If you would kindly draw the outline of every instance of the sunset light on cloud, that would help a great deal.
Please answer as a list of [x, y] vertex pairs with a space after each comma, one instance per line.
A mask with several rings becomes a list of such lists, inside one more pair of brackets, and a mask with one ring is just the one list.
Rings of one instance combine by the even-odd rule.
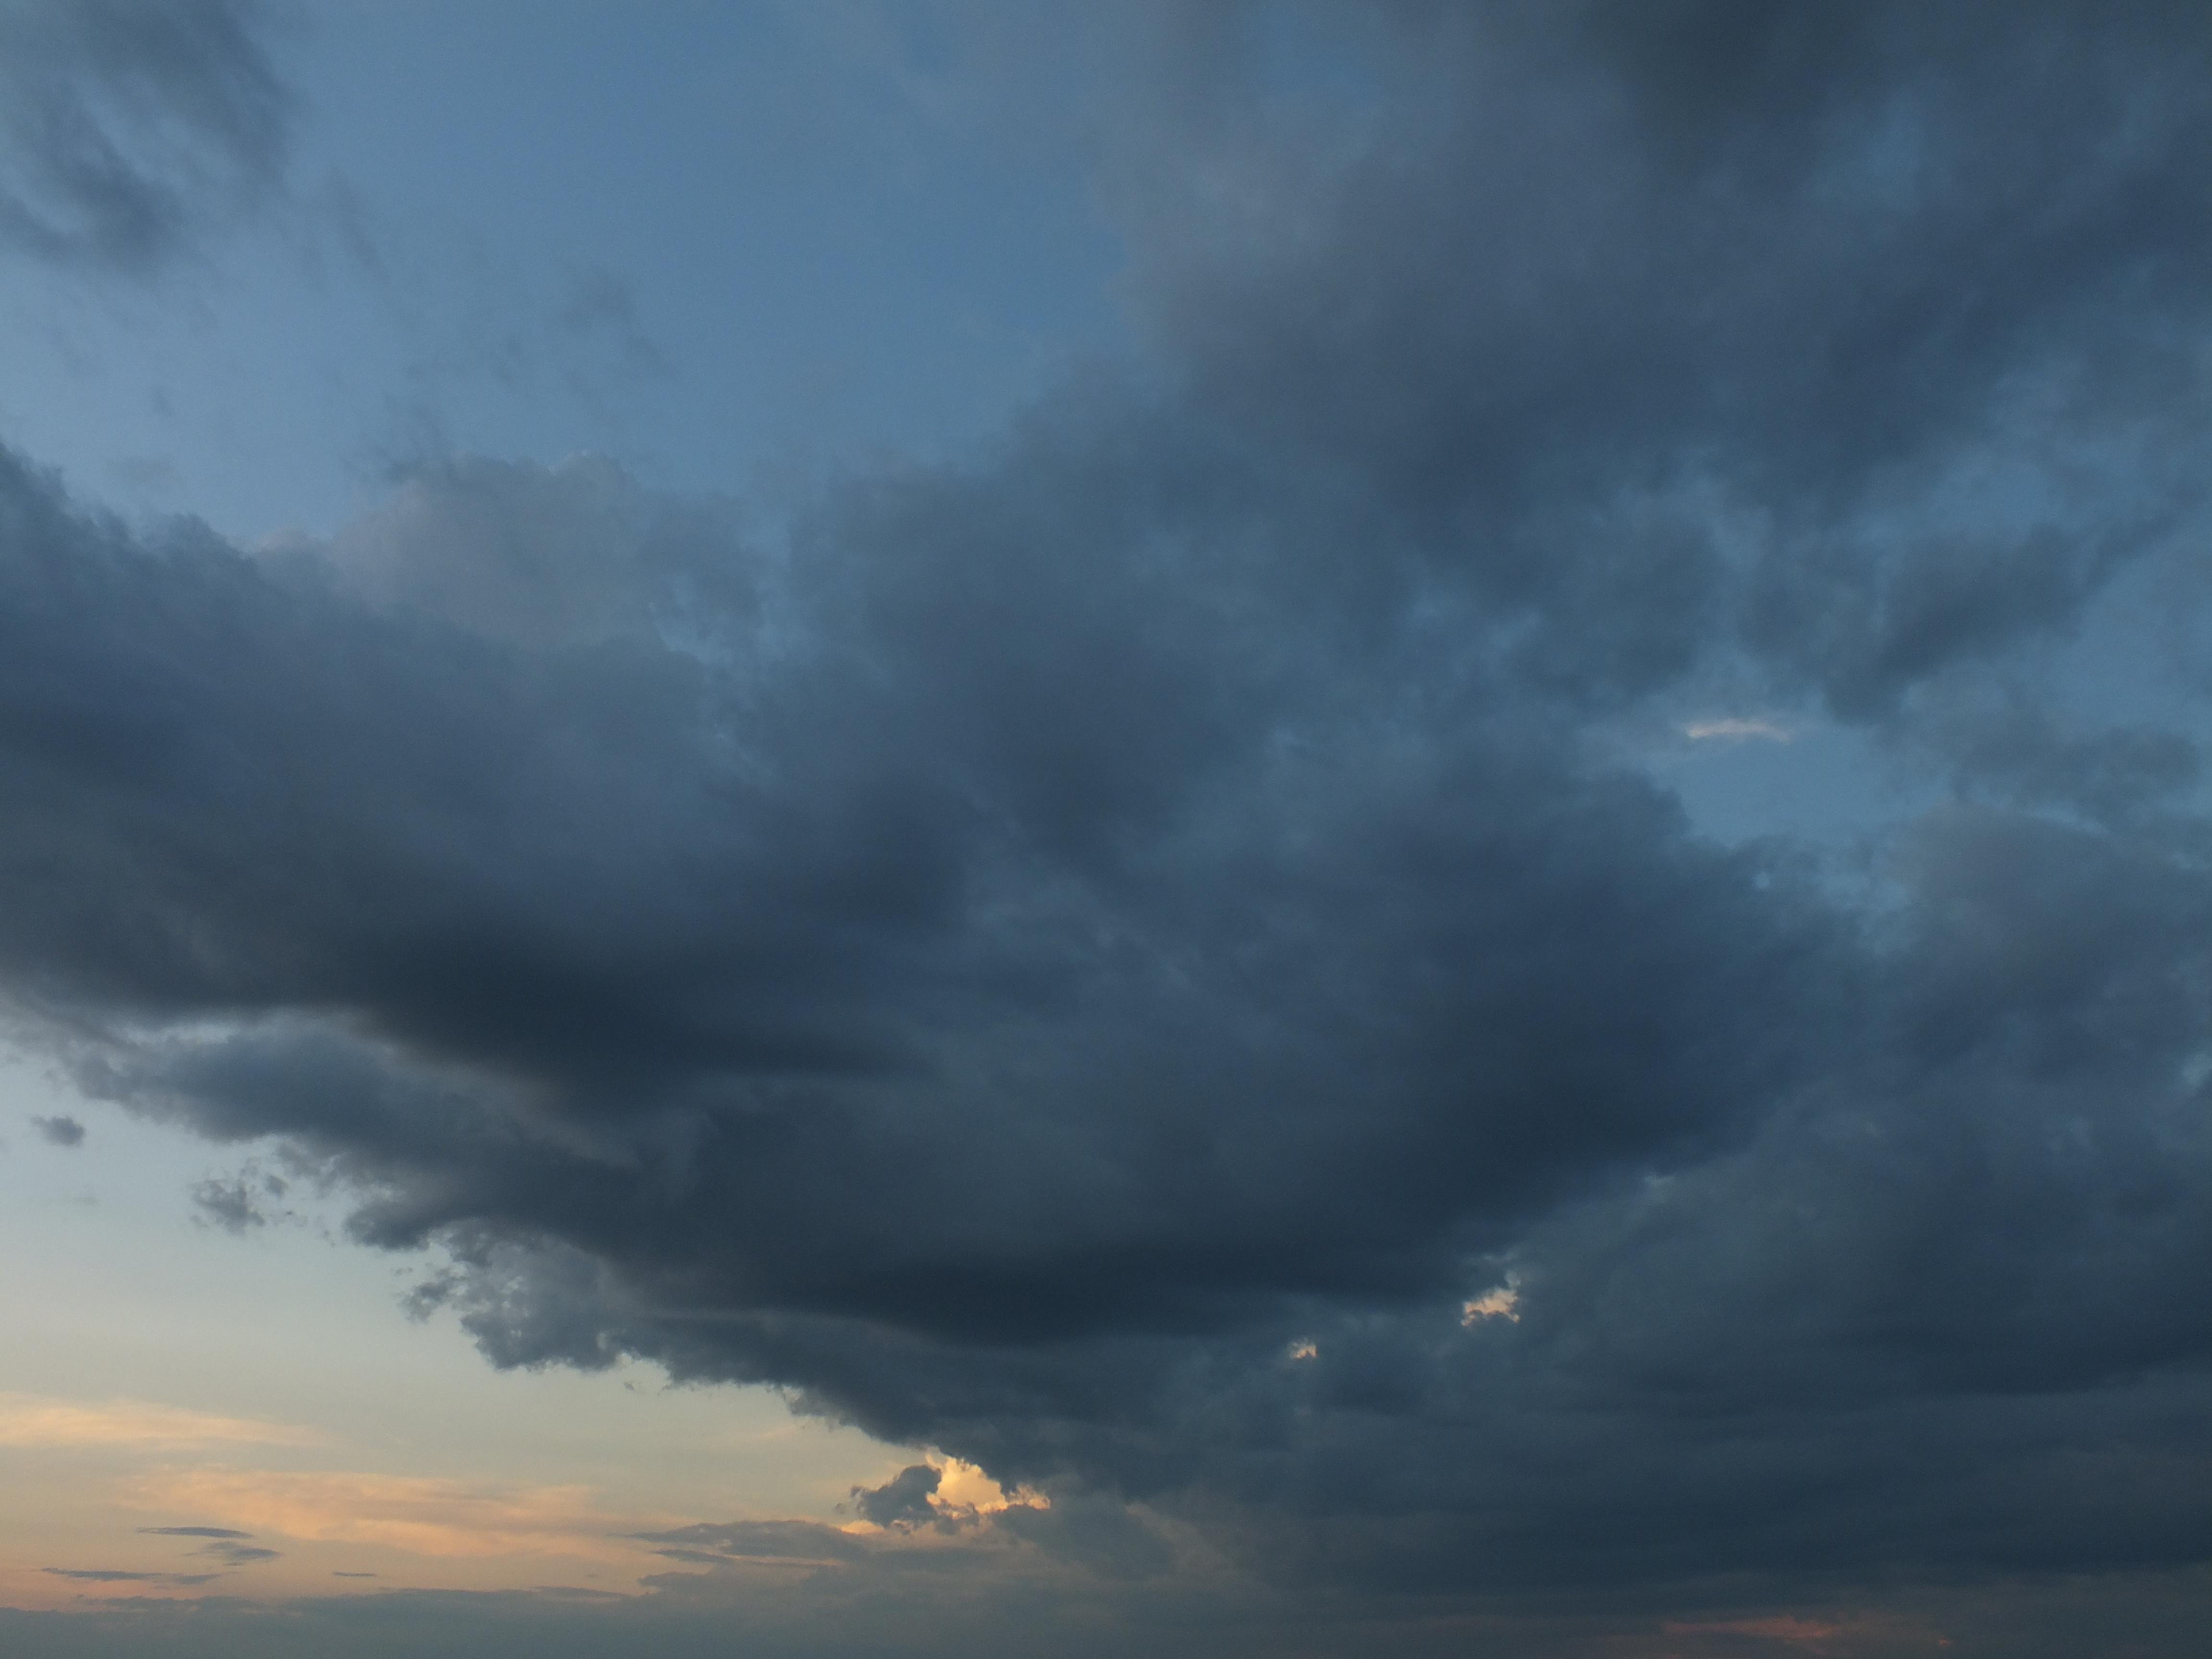
[[540, 1556], [608, 1561], [635, 1554], [611, 1541], [620, 1527], [669, 1523], [668, 1516], [625, 1522], [599, 1511], [588, 1487], [480, 1488], [447, 1479], [319, 1472], [196, 1470], [152, 1476], [137, 1490], [131, 1501], [145, 1509], [200, 1515], [240, 1528], [292, 1540], [379, 1545], [412, 1555], [437, 1558]]
[[1003, 0], [0, 0], [0, 1654], [6, 1659], [843, 1659], [878, 1654], [1295, 1659], [2199, 1659], [2212, 1624], [2212, 11], [2169, 0], [1475, 0], [1371, 5]]
[[224, 1444], [313, 1445], [322, 1437], [312, 1431], [136, 1401], [113, 1401], [98, 1404], [0, 1394], [0, 1447], [182, 1447]]

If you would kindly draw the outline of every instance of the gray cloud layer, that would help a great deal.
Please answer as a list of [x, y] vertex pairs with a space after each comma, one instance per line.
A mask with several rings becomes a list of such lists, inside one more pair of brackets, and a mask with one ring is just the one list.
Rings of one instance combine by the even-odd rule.
[[[843, 483], [780, 545], [755, 544], [720, 506], [656, 500], [609, 466], [453, 461], [329, 544], [251, 556], [189, 526], [149, 539], [86, 511], [16, 459], [0, 475], [0, 968], [17, 1015], [97, 1090], [224, 1140], [269, 1138], [356, 1194], [361, 1240], [450, 1256], [430, 1284], [501, 1364], [651, 1356], [681, 1376], [783, 1382], [811, 1406], [1064, 1492], [1145, 1498], [1264, 1571], [1389, 1593], [1510, 1595], [1718, 1581], [2163, 1568], [2212, 1556], [2204, 1419], [2212, 1325], [2208, 884], [2194, 694], [2107, 718], [2063, 688], [2125, 678], [2198, 627], [2212, 67], [2194, 9], [1709, 5], [1420, 10], [1346, 30], [1364, 79], [1324, 132], [1231, 41], [1195, 84], [1155, 78], [1143, 130], [1182, 163], [1117, 174], [1152, 361], [1046, 403], [973, 465]], [[1622, 751], [1622, 735], [1719, 706], [1856, 726], [1942, 804], [1902, 817], [1856, 882], [1785, 842], [1720, 845]], [[930, 1511], [897, 1483], [866, 1496], [893, 1521]], [[1512, 1316], [1462, 1304], [1510, 1285]]]
[[144, 272], [188, 246], [197, 227], [266, 198], [279, 179], [287, 147], [289, 99], [255, 38], [252, 9], [226, 0], [10, 0], [0, 8], [0, 247], [82, 268]]

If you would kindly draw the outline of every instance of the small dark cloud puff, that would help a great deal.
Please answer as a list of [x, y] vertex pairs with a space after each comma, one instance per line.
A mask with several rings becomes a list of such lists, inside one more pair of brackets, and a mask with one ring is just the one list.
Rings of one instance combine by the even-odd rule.
[[[88, 1091], [228, 1144], [262, 1140], [352, 1203], [359, 1242], [433, 1255], [417, 1309], [450, 1310], [501, 1365], [656, 1360], [681, 1379], [775, 1383], [801, 1406], [1061, 1496], [988, 1534], [1150, 1583], [1183, 1534], [1279, 1589], [1460, 1613], [1640, 1598], [2175, 1569], [2210, 1558], [2212, 892], [2203, 774], [2212, 46], [2190, 7], [1712, 4], [1398, 8], [1322, 27], [1366, 89], [1322, 119], [1286, 91], [1265, 38], [1124, 88], [1130, 164], [1114, 180], [1146, 362], [1059, 391], [970, 462], [832, 482], [769, 550], [716, 505], [658, 497], [608, 463], [445, 462], [330, 542], [251, 554], [192, 526], [138, 534], [0, 456], [0, 983]], [[1706, 834], [1649, 754], [1651, 733], [1745, 713], [1851, 735], [1896, 775], [1887, 820], [1850, 854]], [[908, 1539], [762, 1522], [653, 1534], [676, 1561], [720, 1567], [938, 1555]], [[215, 1224], [252, 1229], [283, 1194], [242, 1176], [198, 1189]], [[936, 1513], [920, 1465], [854, 1499], [893, 1529]]]
[[74, 1117], [64, 1115], [34, 1116], [31, 1119], [32, 1125], [44, 1140], [53, 1146], [73, 1148], [82, 1146], [86, 1137], [84, 1126]]
[[190, 1190], [198, 1222], [238, 1236], [277, 1221], [296, 1220], [293, 1212], [280, 1207], [279, 1202], [289, 1190], [289, 1183], [282, 1177], [250, 1164], [247, 1168], [228, 1177], [206, 1177], [195, 1183]]
[[191, 1554], [215, 1559], [228, 1567], [234, 1568], [279, 1558], [282, 1552], [248, 1542], [255, 1534], [237, 1529], [208, 1526], [183, 1525], [142, 1527], [136, 1529], [142, 1534], [189, 1538], [206, 1540]]
[[906, 1468], [887, 1483], [875, 1488], [853, 1487], [850, 1497], [861, 1520], [888, 1528], [908, 1528], [933, 1522], [939, 1517], [933, 1498], [943, 1479], [939, 1469], [919, 1464]]
[[191, 1553], [196, 1556], [210, 1557], [220, 1560], [227, 1566], [238, 1567], [280, 1558], [281, 1552], [264, 1547], [242, 1545], [218, 1540]]

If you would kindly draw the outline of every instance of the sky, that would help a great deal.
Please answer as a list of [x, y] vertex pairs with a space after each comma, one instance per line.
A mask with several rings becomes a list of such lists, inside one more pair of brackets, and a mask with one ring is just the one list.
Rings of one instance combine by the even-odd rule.
[[2193, 4], [1620, 0], [1328, 5], [0, 0], [0, 1649], [33, 1659], [413, 1655], [1483, 1656], [1483, 1659], [2182, 1659], [2212, 1637], [2212, 18]]

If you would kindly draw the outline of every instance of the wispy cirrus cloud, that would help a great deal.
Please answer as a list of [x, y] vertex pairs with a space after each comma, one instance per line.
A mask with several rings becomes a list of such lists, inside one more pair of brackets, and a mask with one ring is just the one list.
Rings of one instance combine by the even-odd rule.
[[0, 1446], [66, 1448], [134, 1447], [159, 1449], [231, 1445], [312, 1446], [324, 1443], [328, 1437], [319, 1431], [301, 1426], [219, 1414], [152, 1402], [123, 1400], [94, 1402], [41, 1395], [0, 1393]]
[[167, 1588], [196, 1588], [215, 1582], [222, 1575], [214, 1573], [186, 1574], [113, 1569], [76, 1569], [46, 1567], [40, 1570], [52, 1577], [79, 1582], [102, 1584], [141, 1584]]
[[237, 1524], [237, 1536], [266, 1533], [300, 1540], [375, 1545], [429, 1558], [543, 1556], [634, 1562], [641, 1552], [621, 1535], [652, 1524], [651, 1518], [611, 1513], [600, 1507], [592, 1489], [582, 1486], [539, 1486], [356, 1472], [198, 1468], [161, 1472], [143, 1478], [131, 1491], [134, 1504], [216, 1516]]
[[200, 229], [246, 210], [276, 191], [289, 149], [292, 97], [266, 56], [252, 7], [230, 0], [180, 0], [156, 6], [118, 0], [17, 0], [0, 9], [0, 247], [76, 267], [144, 272], [189, 249]]

